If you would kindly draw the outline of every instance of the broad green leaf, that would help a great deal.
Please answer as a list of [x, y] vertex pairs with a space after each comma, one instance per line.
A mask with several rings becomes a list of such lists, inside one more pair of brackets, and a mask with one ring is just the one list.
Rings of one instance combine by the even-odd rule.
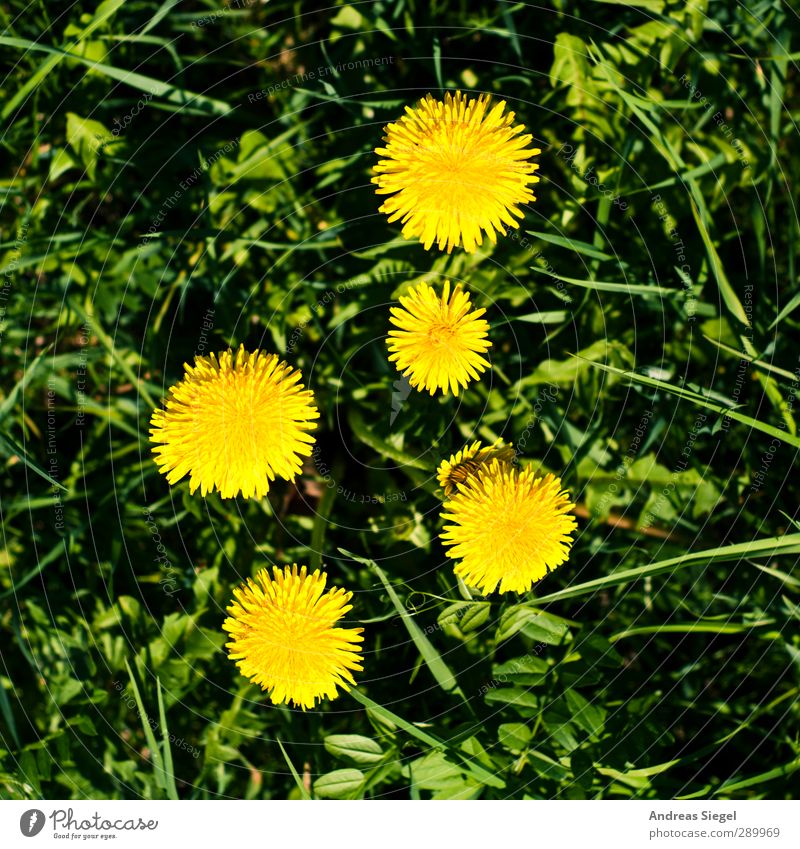
[[544, 725], [555, 741], [569, 753], [578, 748], [579, 742], [572, 722], [573, 717], [563, 697], [559, 697], [546, 706], [542, 716]]
[[98, 121], [80, 117], [76, 113], [67, 112], [67, 140], [83, 164], [90, 179], [94, 179], [99, 156], [106, 146], [114, 147], [120, 144], [120, 140], [116, 137]]
[[433, 790], [441, 789], [455, 783], [459, 785], [463, 784], [464, 774], [459, 766], [449, 761], [443, 752], [431, 752], [411, 763], [410, 768], [413, 783], [424, 789]]
[[569, 709], [572, 722], [594, 737], [598, 736], [603, 728], [606, 716], [606, 712], [599, 698], [590, 701], [574, 689], [566, 689], [565, 694], [566, 704]]
[[536, 608], [524, 604], [511, 606], [503, 614], [495, 634], [495, 639], [498, 643], [507, 640], [523, 629], [526, 635], [531, 639], [542, 643], [554, 645], [562, 643], [567, 637], [569, 630], [565, 620]]
[[533, 687], [542, 684], [545, 680], [550, 668], [546, 661], [530, 654], [513, 659], [492, 667], [492, 674], [494, 679], [501, 682], [509, 682], [526, 687]]
[[361, 765], [368, 765], [380, 762], [384, 754], [380, 745], [374, 739], [355, 734], [342, 734], [340, 735], [330, 735], [325, 738], [324, 743], [325, 749], [334, 756], [341, 758], [347, 758]]
[[554, 88], [564, 85], [570, 86], [570, 96], [568, 100], [570, 104], [581, 103], [587, 96], [587, 82], [591, 74], [586, 45], [580, 38], [567, 32], [561, 32], [557, 34], [554, 46], [554, 59], [549, 74], [550, 84]]
[[[485, 685], [480, 692], [488, 704], [494, 704], [498, 703], [511, 705], [519, 709], [522, 716], [535, 715], [541, 708], [541, 698], [526, 688], [502, 686], [496, 681], [492, 681], [489, 685]], [[483, 689], [487, 690], [483, 693]]]
[[569, 771], [564, 765], [538, 750], [528, 750], [525, 756], [527, 761], [538, 774], [544, 777], [553, 779], [557, 781], [562, 781], [569, 776]]
[[518, 754], [526, 749], [533, 736], [529, 726], [522, 723], [504, 723], [499, 726], [498, 733], [498, 741], [500, 745], [512, 752]]
[[319, 777], [313, 784], [314, 793], [321, 798], [338, 799], [348, 799], [357, 796], [365, 781], [364, 773], [354, 768], [347, 768], [333, 771]]
[[460, 602], [448, 606], [437, 616], [437, 624], [443, 628], [450, 626], [456, 627], [464, 634], [476, 631], [480, 631], [491, 615], [491, 604], [484, 602]]

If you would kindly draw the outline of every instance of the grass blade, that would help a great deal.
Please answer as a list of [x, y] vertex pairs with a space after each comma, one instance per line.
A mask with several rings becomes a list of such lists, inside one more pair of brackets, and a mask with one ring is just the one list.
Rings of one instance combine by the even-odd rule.
[[124, 359], [118, 356], [113, 340], [100, 325], [95, 315], [90, 313], [74, 301], [70, 301], [70, 305], [90, 327], [108, 353], [112, 360], [120, 369], [132, 384], [137, 387], [142, 398], [149, 408], [154, 409], [158, 405], [148, 391], [143, 380]]
[[35, 473], [51, 484], [52, 486], [65, 492], [68, 491], [66, 487], [58, 481], [51, 477], [27, 452], [23, 447], [19, 445], [7, 435], [0, 433], [0, 456], [4, 456], [8, 458], [16, 457]]
[[50, 344], [37, 355], [31, 364], [26, 370], [23, 376], [15, 385], [0, 405], [0, 422], [2, 422], [12, 409], [20, 392], [24, 392], [35, 374], [36, 370], [44, 356], [54, 347]]
[[64, 538], [55, 544], [48, 553], [39, 559], [34, 567], [26, 573], [18, 580], [12, 579], [12, 586], [7, 590], [0, 594], [0, 601], [15, 595], [30, 581], [44, 570], [50, 563], [55, 561], [61, 557], [65, 557], [69, 549], [70, 538]]
[[740, 359], [751, 363], [757, 368], [777, 375], [793, 382], [796, 378], [796, 374], [763, 361], [745, 351], [741, 351], [736, 348], [704, 334], [704, 338], [720, 349]]
[[[4, 107], [0, 117], [6, 119], [28, 95], [32, 91], [69, 55], [70, 51], [56, 51], [50, 48], [51, 56], [26, 81], [9, 100]], [[69, 47], [75, 48], [98, 28], [102, 25], [124, 4], [125, 0], [105, 0], [98, 7], [93, 18]], [[46, 46], [30, 42], [28, 49], [42, 48]], [[10, 41], [24, 42], [24, 39], [6, 39]]]
[[679, 556], [647, 565], [613, 573], [534, 599], [536, 605], [569, 599], [673, 571], [691, 565], [705, 565], [716, 562], [739, 561], [749, 558], [757, 558], [800, 553], [800, 532], [779, 537], [779, 536], [685, 554]]
[[[159, 744], [156, 739], [141, 697], [133, 672], [127, 658], [125, 662], [129, 676], [133, 693], [139, 712], [146, 740], [152, 755], [152, 761], [157, 783], [165, 792], [168, 799], [175, 800], [179, 799], [173, 773], [167, 771], [164, 759]], [[158, 683], [160, 700], [160, 681]], [[169, 756], [171, 764], [171, 753]]]
[[[17, 748], [21, 747], [21, 743], [18, 734], [10, 700], [4, 687], [0, 683], [0, 710], [13, 741]], [[0, 734], [0, 739], [5, 747], [9, 744]]]
[[465, 765], [472, 775], [483, 784], [501, 789], [506, 786], [504, 781], [438, 737], [426, 732], [375, 702], [355, 687], [349, 692], [353, 698], [378, 716], [402, 729], [415, 738], [437, 750], [445, 752]]
[[308, 801], [312, 800], [312, 798], [302, 781], [296, 769], [290, 759], [280, 739], [276, 737], [276, 741], [293, 778], [304, 800]]
[[346, 556], [367, 566], [375, 573], [383, 585], [391, 601], [401, 618], [411, 638], [436, 681], [445, 692], [454, 693], [463, 697], [463, 693], [458, 685], [457, 679], [431, 643], [416, 623], [413, 617], [401, 602], [388, 578], [375, 561], [358, 557], [343, 549], [338, 549]]
[[620, 97], [652, 135], [654, 146], [677, 174], [682, 174], [682, 180], [689, 190], [691, 211], [705, 247], [709, 262], [722, 297], [731, 314], [745, 327], [749, 326], [748, 317], [725, 273], [723, 265], [709, 232], [708, 227], [710, 216], [702, 194], [693, 178], [689, 176], [686, 164], [670, 142], [644, 109], [655, 109], [655, 104], [633, 96], [617, 85], [614, 74], [608, 67], [595, 44], [593, 53], [597, 66]]
[[384, 440], [374, 434], [367, 426], [361, 414], [356, 411], [355, 407], [351, 407], [348, 414], [348, 422], [356, 435], [364, 444], [401, 465], [405, 467], [427, 471], [432, 471], [433, 467], [432, 463], [426, 460], [422, 456], [414, 456], [397, 449]]
[[641, 284], [631, 284], [577, 279], [563, 276], [539, 267], [532, 266], [532, 270], [538, 273], [543, 274], [563, 282], [583, 288], [607, 292], [642, 295], [657, 295], [663, 297], [681, 295], [683, 290], [655, 285]]
[[615, 257], [605, 253], [587, 242], [536, 231], [526, 231], [526, 233], [542, 241], [550, 243], [576, 253], [588, 256], [594, 259], [605, 260], [610, 260]]
[[[135, 72], [121, 70], [109, 65], [91, 60], [77, 53], [59, 48], [54, 48], [24, 39], [0, 36], [0, 46], [43, 52], [59, 57], [59, 61], [67, 57], [74, 61], [87, 66], [92, 70], [139, 90], [181, 105], [192, 105], [205, 107], [208, 112], [217, 115], [225, 115], [231, 111], [231, 107], [226, 103], [181, 89]], [[0, 115], [4, 119], [9, 116], [19, 101], [18, 95], [8, 103]]]
[[652, 634], [650, 635], [658, 635], [674, 633], [679, 634], [707, 633], [718, 634], [736, 634], [745, 632], [753, 628], [774, 624], [775, 619], [764, 619], [759, 621], [740, 623], [718, 622], [720, 623], [699, 622], [646, 626], [632, 628], [620, 632], [610, 637], [609, 642], [614, 643], [632, 636]]
[[715, 402], [703, 395], [681, 387], [677, 387], [666, 382], [597, 362], [586, 360], [594, 366], [603, 370], [625, 377], [633, 382], [652, 387], [657, 388], [685, 399], [698, 406], [717, 412], [795, 447], [800, 449], [800, 437], [789, 433], [787, 431], [761, 421]]
[[735, 791], [739, 791], [757, 785], [759, 786], [764, 783], [774, 779], [791, 775], [800, 769], [800, 757], [782, 766], [777, 767], [754, 776], [736, 781], [728, 782], [723, 783], [720, 787], [713, 791], [712, 796], [718, 796], [723, 793], [729, 793]]
[[178, 798], [177, 789], [175, 783], [175, 774], [167, 723], [166, 720], [162, 686], [159, 678], [156, 678], [157, 692], [157, 700], [162, 733], [163, 749], [163, 759], [165, 774], [171, 783], [170, 789], [171, 793], [171, 798]]

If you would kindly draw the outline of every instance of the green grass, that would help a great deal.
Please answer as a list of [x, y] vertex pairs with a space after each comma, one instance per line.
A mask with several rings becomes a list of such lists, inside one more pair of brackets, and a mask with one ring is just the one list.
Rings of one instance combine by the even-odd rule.
[[[800, 182], [797, 11], [787, 3], [567, 3], [375, 2], [322, 9], [280, 2], [224, 9], [215, 2], [12, 3], [0, 10], [3, 83], [0, 233], [0, 518], [0, 798], [787, 798], [796, 795], [800, 750], [800, 547], [797, 400], [800, 379], [797, 186]], [[426, 252], [385, 221], [369, 179], [384, 126], [422, 95], [458, 88], [502, 96], [542, 147], [540, 183], [520, 229], [475, 254]], [[295, 485], [277, 484], [261, 502], [189, 496], [186, 481], [170, 489], [149, 456], [148, 416], [194, 355], [241, 344], [277, 352], [304, 371], [322, 414], [316, 453]], [[470, 439], [513, 441], [522, 462], [561, 475], [578, 504], [579, 535], [569, 560], [526, 595], [479, 597], [457, 582], [441, 544], [435, 465]], [[332, 583], [354, 590], [352, 622], [365, 628], [365, 667], [356, 689], [310, 713], [275, 707], [226, 658], [221, 625], [233, 586], [267, 564], [324, 565]], [[459, 399], [434, 400], [404, 388], [385, 356], [389, 306], [408, 283], [433, 276], [465, 281], [491, 323], [493, 369]]]

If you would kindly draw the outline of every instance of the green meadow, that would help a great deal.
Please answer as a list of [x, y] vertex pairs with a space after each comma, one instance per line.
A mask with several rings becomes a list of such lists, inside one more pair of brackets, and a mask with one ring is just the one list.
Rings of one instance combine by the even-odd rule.
[[[730, 3], [701, 0], [547, 0], [542, 4], [472, 0], [391, 0], [322, 6], [293, 2], [143, 0], [61, 3], [8, 1], [0, 8], [0, 460], [0, 799], [139, 799], [759, 799], [796, 797], [800, 764], [800, 527], [797, 467], [800, 375], [798, 8], [781, 0]], [[371, 179], [386, 127], [422, 98], [457, 91], [504, 100], [541, 150], [535, 201], [524, 205], [521, 225], [472, 252], [427, 250], [386, 219]], [[277, 480], [263, 499], [190, 494], [187, 478], [170, 486], [153, 461], [149, 418], [194, 359], [240, 346], [273, 353], [300, 370], [320, 412], [313, 450], [294, 482]], [[574, 502], [577, 528], [569, 559], [525, 593], [480, 593], [457, 580], [443, 544], [438, 465], [468, 442], [511, 442], [520, 466], [558, 475]], [[363, 665], [354, 688], [307, 711], [275, 704], [227, 658], [222, 624], [235, 587], [262, 568], [296, 563], [326, 570], [329, 584], [354, 592], [346, 625], [364, 628]], [[413, 283], [460, 281], [489, 323], [491, 368], [456, 397], [416, 391], [387, 358], [390, 309]]]

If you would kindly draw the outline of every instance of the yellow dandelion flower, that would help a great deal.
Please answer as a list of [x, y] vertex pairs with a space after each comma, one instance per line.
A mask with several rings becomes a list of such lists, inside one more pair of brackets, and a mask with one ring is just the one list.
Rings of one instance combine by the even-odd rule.
[[515, 458], [515, 453], [511, 445], [506, 445], [502, 439], [498, 439], [493, 444], [483, 447], [481, 441], [476, 441], [469, 445], [465, 445], [462, 449], [440, 464], [437, 473], [438, 482], [444, 493], [445, 499], [457, 492], [458, 483], [465, 483], [468, 477], [476, 473], [492, 460], [496, 459], [505, 464], [512, 464]]
[[458, 284], [451, 295], [449, 281], [445, 281], [441, 298], [427, 282], [411, 288], [408, 294], [400, 297], [400, 307], [391, 308], [391, 323], [398, 329], [390, 331], [387, 341], [390, 353], [389, 362], [394, 362], [401, 373], [408, 376], [410, 385], [416, 389], [428, 390], [432, 396], [437, 389], [457, 396], [461, 387], [465, 387], [491, 364], [480, 355], [492, 346], [487, 337], [489, 323], [481, 318], [486, 309], [473, 309], [470, 297]]
[[188, 475], [190, 494], [200, 488], [202, 496], [216, 489], [224, 499], [240, 494], [246, 498], [264, 496], [277, 475], [291, 481], [301, 470], [301, 458], [310, 455], [314, 438], [306, 432], [317, 427], [313, 420], [319, 417], [311, 391], [303, 389], [300, 373], [274, 355], [258, 351], [248, 354], [242, 345], [235, 355], [230, 349], [222, 354], [196, 357], [194, 366], [185, 365], [186, 376], [170, 389], [165, 409], [156, 409], [151, 418], [150, 440], [158, 445], [153, 450], [155, 461], [171, 485]]
[[385, 128], [385, 145], [374, 152], [382, 157], [374, 169], [377, 195], [390, 195], [379, 208], [393, 222], [400, 219], [405, 239], [419, 239], [427, 250], [436, 242], [438, 249], [450, 251], [461, 244], [469, 254], [482, 244], [484, 231], [495, 244], [497, 231], [504, 235], [506, 226], [519, 228], [516, 219], [524, 216], [518, 205], [536, 200], [530, 185], [540, 181], [535, 172], [539, 166], [530, 161], [541, 149], [528, 147], [533, 137], [523, 133], [525, 126], [514, 123], [515, 112], [506, 112], [505, 100], [493, 104], [489, 96], [469, 97], [459, 91], [454, 95], [447, 93], [442, 103], [429, 94], [413, 108], [407, 106], [405, 115]]
[[362, 670], [360, 657], [363, 628], [335, 628], [336, 623], [353, 607], [349, 603], [353, 593], [337, 588], [324, 593], [326, 575], [318, 570], [309, 575], [306, 566], [273, 567], [273, 578], [266, 568], [235, 590], [223, 628], [232, 638], [226, 645], [229, 655], [244, 676], [268, 692], [273, 704], [291, 703], [304, 709], [314, 707], [317, 700], [337, 698], [339, 686], [347, 692], [355, 682], [350, 670]]
[[458, 487], [458, 492], [445, 503], [442, 518], [446, 522], [441, 538], [451, 558], [457, 561], [454, 572], [468, 584], [487, 594], [493, 592], [499, 583], [500, 592], [526, 592], [538, 580], [567, 560], [572, 542], [571, 534], [576, 529], [576, 521], [568, 512], [574, 507], [559, 478], [551, 474], [538, 479], [530, 468], [518, 469], [496, 459]]

